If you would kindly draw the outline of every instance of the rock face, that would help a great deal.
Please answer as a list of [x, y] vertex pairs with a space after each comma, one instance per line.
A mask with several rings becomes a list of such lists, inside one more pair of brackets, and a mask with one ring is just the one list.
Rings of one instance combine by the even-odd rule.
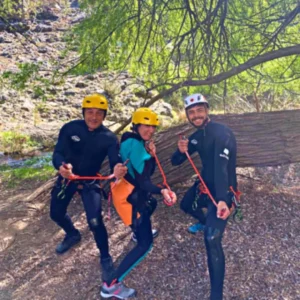
[[51, 32], [53, 29], [51, 25], [50, 26], [43, 24], [39, 24], [32, 30], [35, 32], [39, 33], [43, 32], [43, 33], [47, 32]]
[[[0, 122], [1, 130], [14, 130], [21, 131], [47, 144], [56, 138], [60, 127], [70, 120], [82, 117], [81, 104], [83, 98], [87, 95], [93, 93], [105, 93], [109, 100], [109, 109], [106, 121], [106, 125], [113, 130], [117, 128], [121, 122], [127, 119], [135, 109], [143, 105], [145, 101], [143, 97], [145, 89], [130, 76], [125, 70], [120, 74], [105, 72], [99, 72], [82, 76], [69, 76], [60, 81], [56, 81], [54, 85], [43, 87], [43, 94], [40, 90], [39, 83], [29, 85], [22, 91], [17, 90], [7, 82], [0, 86]], [[0, 23], [1, 36], [0, 41], [0, 74], [6, 71], [15, 72], [19, 71], [18, 65], [22, 63], [39, 64], [41, 68], [39, 74], [46, 81], [52, 78], [53, 61], [59, 66], [79, 56], [76, 52], [70, 51], [67, 56], [63, 53], [66, 48], [65, 37], [65, 31], [85, 18], [85, 14], [79, 10], [77, 1], [72, 1], [72, 7], [62, 13], [57, 7], [47, 7], [44, 11], [40, 11], [35, 19], [26, 22], [26, 26], [20, 32], [27, 31], [23, 34], [10, 32], [5, 24]], [[172, 109], [171, 105], [161, 100], [152, 107], [168, 122], [172, 121]], [[26, 38], [24, 43], [24, 34]]]

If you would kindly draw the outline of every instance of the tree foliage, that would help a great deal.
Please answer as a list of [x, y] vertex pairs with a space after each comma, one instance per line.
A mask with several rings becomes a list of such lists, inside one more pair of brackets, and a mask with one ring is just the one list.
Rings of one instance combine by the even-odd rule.
[[[238, 98], [242, 110], [253, 110], [262, 111], [280, 107], [282, 103], [287, 107], [299, 99], [300, 89], [299, 81], [300, 69], [300, 45], [298, 36], [300, 29], [299, 20], [300, 4], [298, 0], [230, 0], [82, 0], [81, 5], [86, 14], [85, 20], [77, 25], [69, 36], [69, 49], [79, 49], [80, 57], [75, 65], [59, 68], [53, 64], [53, 79], [72, 72], [79, 73], [87, 73], [104, 69], [120, 71], [127, 70], [140, 82], [144, 84], [147, 90], [157, 90], [159, 94], [146, 95], [145, 105], [149, 106], [159, 99], [179, 90], [184, 93], [191, 93], [201, 88], [202, 93], [213, 96], [213, 106], [224, 106], [224, 111], [230, 109]], [[35, 95], [44, 97], [44, 88], [50, 84], [31, 71], [34, 66], [20, 65], [18, 73], [4, 73], [2, 83], [7, 82], [19, 89], [25, 87], [28, 77], [35, 85]], [[20, 0], [3, 0], [6, 12], [12, 11], [12, 3], [20, 3]]]
[[[127, 70], [147, 83], [149, 87], [160, 85], [165, 86], [188, 80], [196, 80], [210, 78], [217, 74], [223, 73], [263, 54], [292, 46], [299, 46], [299, 19], [300, 5], [297, 0], [280, 1], [276, 0], [255, 0], [251, 1], [243, 0], [175, 0], [171, 1], [161, 0], [144, 1], [140, 0], [82, 0], [82, 7], [87, 13], [87, 17], [75, 30], [75, 41], [80, 43], [80, 50], [83, 58], [76, 67], [81, 72], [89, 71], [105, 67], [116, 70]], [[255, 83], [260, 76], [267, 82], [274, 84], [278, 81], [292, 80], [299, 77], [299, 56], [285, 57], [280, 62], [280, 68], [274, 68], [273, 61], [256, 68], [248, 67], [247, 81], [251, 84]], [[245, 81], [243, 77], [239, 81]]]
[[[148, 106], [157, 100], [183, 88], [190, 92], [201, 89], [204, 94], [217, 94], [223, 102], [234, 95], [253, 97], [258, 111], [262, 105], [258, 103], [258, 97], [265, 95], [278, 99], [286, 94], [293, 98], [299, 94], [299, 85], [296, 81], [299, 77], [300, 58], [299, 29], [299, 20], [300, 4], [298, 0], [279, 1], [275, 0], [175, 0], [171, 1], [163, 0], [82, 0], [82, 7], [86, 13], [86, 19], [75, 28], [73, 42], [80, 46], [81, 60], [70, 70], [78, 72], [87, 72], [104, 68], [120, 71], [126, 69], [143, 82], [149, 90], [155, 89], [161, 92], [147, 101]], [[125, 124], [116, 131], [123, 130]], [[267, 102], [268, 109], [273, 107]]]
[[18, 10], [17, 8], [19, 4], [19, 1], [17, 0], [1, 0], [0, 3], [0, 17], [2, 17], [10, 15], [17, 14], [15, 13], [19, 11]]

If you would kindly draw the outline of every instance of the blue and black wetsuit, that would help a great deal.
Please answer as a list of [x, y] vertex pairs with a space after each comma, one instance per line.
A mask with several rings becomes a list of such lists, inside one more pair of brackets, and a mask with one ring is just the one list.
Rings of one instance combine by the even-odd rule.
[[[76, 120], [66, 124], [61, 128], [56, 146], [53, 155], [53, 165], [57, 170], [64, 163], [69, 163], [73, 165], [73, 174], [84, 176], [94, 176], [99, 172], [102, 164], [106, 156], [108, 156], [111, 169], [120, 161], [119, 152], [119, 146], [117, 138], [109, 129], [102, 125], [98, 128], [92, 131], [89, 130], [84, 120]], [[90, 182], [71, 182], [66, 188], [63, 194], [61, 192], [64, 180], [60, 175], [52, 192], [50, 211], [50, 216], [68, 235], [77, 232], [71, 220], [67, 214], [67, 208], [75, 192], [78, 191], [82, 198], [87, 220], [101, 254], [101, 259], [105, 259], [109, 257], [108, 239], [107, 232], [102, 220], [101, 211], [101, 198], [100, 187], [98, 183]], [[83, 188], [78, 189], [79, 185]]]
[[[232, 131], [224, 125], [211, 121], [207, 121], [203, 127], [195, 132], [189, 137], [188, 150], [190, 155], [197, 151], [201, 159], [202, 165], [201, 175], [216, 202], [225, 201], [230, 209], [233, 195], [229, 190], [231, 185], [235, 191], [237, 189], [236, 166], [236, 140]], [[207, 253], [211, 284], [211, 300], [218, 300], [222, 299], [224, 275], [225, 273], [225, 260], [221, 242], [227, 221], [217, 218], [217, 212], [216, 208], [206, 194], [199, 194], [199, 182], [195, 182], [195, 184], [187, 191], [180, 204], [183, 211], [198, 219], [200, 223], [205, 224], [205, 242]], [[173, 165], [179, 165], [187, 159], [186, 155], [178, 150], [173, 154], [171, 160]], [[204, 216], [203, 207], [207, 208], [207, 212]]]
[[[122, 135], [120, 150], [122, 161], [129, 159], [129, 163], [127, 164], [128, 172], [124, 178], [134, 186], [134, 190], [128, 198], [127, 201], [132, 204], [133, 214], [133, 222], [131, 227], [137, 238], [137, 245], [128, 253], [119, 266], [113, 279], [116, 279], [121, 282], [127, 274], [145, 257], [152, 247], [153, 241], [151, 220], [151, 216], [157, 206], [157, 202], [150, 194], [161, 194], [162, 189], [153, 184], [150, 178], [155, 169], [155, 159], [146, 151], [144, 142], [138, 134], [127, 132]], [[138, 213], [141, 217], [136, 217]]]

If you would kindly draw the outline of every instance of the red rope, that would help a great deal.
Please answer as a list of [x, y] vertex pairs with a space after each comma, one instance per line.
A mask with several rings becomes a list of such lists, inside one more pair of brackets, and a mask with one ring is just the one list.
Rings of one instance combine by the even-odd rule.
[[[163, 179], [163, 185], [168, 189], [170, 197], [172, 198], [172, 192], [170, 187], [167, 182], [166, 176], [161, 165], [159, 160], [155, 152], [153, 152], [148, 148], [151, 155], [154, 157], [158, 167]], [[164, 202], [167, 206], [171, 206], [174, 204], [169, 202], [164, 198]]]
[[[70, 182], [76, 180], [109, 180], [115, 178], [115, 175], [113, 174], [109, 174], [111, 175], [104, 176], [98, 173], [97, 174], [96, 176], [81, 176], [73, 174], [68, 177], [68, 181], [67, 184], [68, 186]], [[110, 190], [108, 197], [108, 218], [110, 221], [111, 217], [111, 196], [112, 198], [111, 191]], [[129, 161], [129, 159], [127, 159], [123, 164], [123, 166], [127, 166], [126, 165]], [[116, 180], [112, 186], [111, 188], [114, 188], [118, 180]], [[64, 162], [63, 165], [66, 169], [66, 165]]]
[[[78, 180], [108, 180], [114, 178], [115, 176], [116, 175], [112, 174], [105, 176], [100, 175], [102, 174], [97, 173], [96, 176], [81, 176], [73, 174], [68, 177], [67, 179], [69, 180], [68, 184], [71, 182], [69, 181]], [[67, 164], [63, 162], [62, 164], [65, 169], [68, 169], [66, 165]]]
[[[115, 178], [115, 175], [113, 174], [109, 174], [111, 175], [104, 176], [99, 173], [98, 172], [96, 176], [81, 176], [72, 174], [72, 175], [67, 178], [72, 181], [73, 180], [109, 180]], [[125, 166], [129, 161], [129, 159], [128, 159], [121, 165]], [[64, 164], [63, 164], [64, 166], [66, 165]]]
[[75, 180], [107, 180], [112, 179], [116, 176], [113, 174], [112, 174], [105, 176], [103, 176], [100, 174], [98, 172], [96, 176], [83, 176], [75, 175], [73, 174], [68, 177], [68, 179], [72, 181]]
[[[202, 177], [194, 163], [188, 152], [186, 151], [185, 153], [189, 161], [197, 175], [201, 183], [202, 187], [201, 193], [202, 192], [208, 195], [208, 196], [215, 206], [217, 207], [218, 205], [217, 203], [211, 194], [209, 190]], [[225, 209], [222, 209], [220, 216], [222, 217], [225, 212]], [[183, 139], [182, 135], [181, 137], [180, 135], [180, 139]]]

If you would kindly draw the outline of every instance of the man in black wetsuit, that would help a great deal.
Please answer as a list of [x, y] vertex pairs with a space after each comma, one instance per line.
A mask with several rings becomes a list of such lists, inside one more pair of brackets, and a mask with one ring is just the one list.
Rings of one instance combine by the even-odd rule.
[[[209, 105], [205, 98], [200, 94], [193, 94], [185, 99], [184, 103], [188, 120], [197, 130], [187, 139], [180, 139], [178, 143], [178, 149], [173, 155], [171, 159], [173, 165], [180, 165], [187, 159], [186, 150], [190, 155], [197, 151], [202, 162], [202, 168], [201, 175], [207, 187], [217, 204], [217, 208], [200, 185], [198, 181], [187, 191], [182, 200], [180, 205], [182, 210], [186, 213], [191, 215], [198, 220], [198, 229], [203, 229], [207, 254], [211, 286], [210, 300], [221, 300], [223, 292], [223, 284], [225, 272], [225, 259], [222, 246], [222, 237], [227, 221], [232, 203], [233, 193], [229, 190], [237, 191], [236, 166], [236, 140], [234, 135], [230, 129], [224, 125], [210, 120], [208, 115]], [[208, 208], [205, 215], [203, 211], [203, 208]]]
[[100, 252], [100, 264], [102, 268], [102, 279], [105, 280], [113, 271], [113, 264], [109, 251], [107, 231], [103, 222], [101, 212], [101, 196], [99, 182], [91, 181], [83, 181], [77, 182], [72, 181], [67, 185], [67, 178], [73, 174], [83, 176], [95, 176], [100, 170], [103, 160], [108, 156], [111, 169], [114, 173], [116, 178], [120, 178], [124, 176], [128, 169], [120, 163], [119, 150], [119, 144], [116, 136], [102, 124], [106, 116], [108, 105], [106, 97], [99, 94], [94, 94], [84, 98], [82, 105], [82, 109], [84, 120], [78, 120], [72, 121], [66, 124], [61, 128], [56, 146], [53, 155], [53, 165], [59, 171], [59, 176], [51, 194], [50, 217], [54, 221], [65, 231], [66, 235], [62, 242], [57, 246], [56, 251], [59, 254], [64, 253], [81, 240], [80, 232], [76, 229], [67, 213], [67, 208], [74, 194], [78, 192], [81, 196], [86, 214], [88, 225], [94, 236], [98, 248]]

